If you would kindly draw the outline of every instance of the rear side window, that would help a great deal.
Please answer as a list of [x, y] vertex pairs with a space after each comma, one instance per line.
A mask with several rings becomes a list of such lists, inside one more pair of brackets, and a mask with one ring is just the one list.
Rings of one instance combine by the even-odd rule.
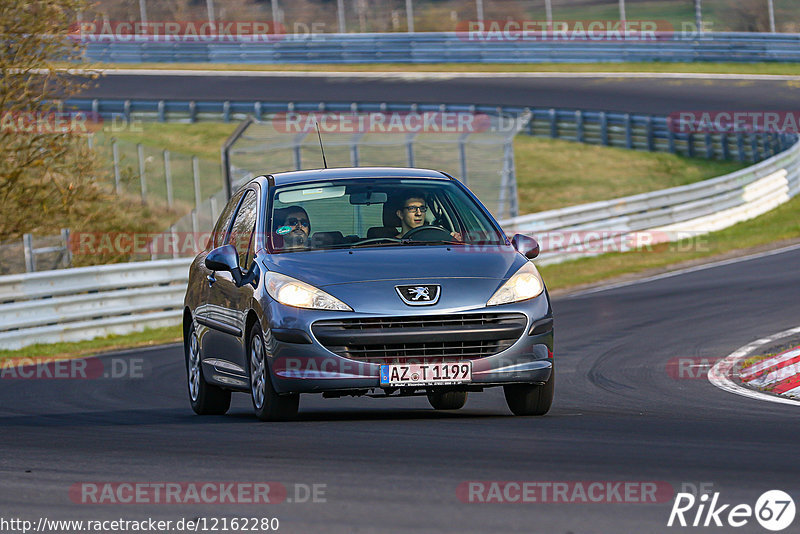
[[244, 270], [249, 268], [249, 261], [252, 256], [253, 241], [256, 218], [256, 203], [257, 198], [254, 191], [248, 190], [243, 200], [235, 217], [228, 242], [235, 247], [239, 258], [239, 266]]
[[234, 195], [228, 202], [222, 212], [214, 228], [213, 235], [213, 249], [223, 245], [226, 232], [229, 226], [235, 210], [243, 194], [243, 190]]

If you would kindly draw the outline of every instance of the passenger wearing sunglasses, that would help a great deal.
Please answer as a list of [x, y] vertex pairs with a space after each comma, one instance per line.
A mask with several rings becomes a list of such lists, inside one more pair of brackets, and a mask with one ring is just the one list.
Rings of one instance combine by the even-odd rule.
[[[403, 198], [402, 207], [396, 211], [397, 217], [400, 219], [402, 228], [400, 233], [396, 237], [401, 238], [412, 229], [417, 228], [426, 224], [426, 216], [428, 209], [424, 194], [418, 191], [410, 191]], [[462, 235], [458, 232], [451, 232], [451, 236], [457, 241], [463, 241]]]
[[309, 218], [306, 211], [301, 206], [292, 206], [281, 210], [283, 217], [276, 218], [279, 222], [276, 232], [283, 238], [284, 248], [289, 249], [307, 248], [309, 242], [310, 226]]

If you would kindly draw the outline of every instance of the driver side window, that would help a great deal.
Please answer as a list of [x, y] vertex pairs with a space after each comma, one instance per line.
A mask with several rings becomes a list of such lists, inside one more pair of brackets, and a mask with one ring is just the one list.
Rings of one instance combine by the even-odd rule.
[[244, 273], [249, 269], [249, 262], [253, 259], [254, 234], [256, 219], [256, 211], [257, 197], [254, 191], [249, 190], [242, 201], [235, 217], [228, 242], [235, 247], [238, 255], [239, 266]]

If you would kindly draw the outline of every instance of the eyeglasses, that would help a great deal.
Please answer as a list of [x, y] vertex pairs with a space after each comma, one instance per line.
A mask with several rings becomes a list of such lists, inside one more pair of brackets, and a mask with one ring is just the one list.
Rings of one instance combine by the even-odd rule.
[[402, 209], [405, 209], [408, 213], [412, 213], [418, 211], [421, 213], [426, 213], [429, 207], [425, 206], [406, 206]]
[[308, 228], [309, 226], [309, 221], [306, 219], [299, 219], [295, 217], [291, 217], [287, 219], [286, 220], [286, 224], [289, 226], [297, 226], [298, 224], [304, 227]]

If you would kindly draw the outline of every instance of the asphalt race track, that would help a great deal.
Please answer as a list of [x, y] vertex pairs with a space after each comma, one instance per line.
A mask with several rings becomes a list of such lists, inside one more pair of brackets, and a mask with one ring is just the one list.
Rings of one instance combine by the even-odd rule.
[[192, 76], [169, 74], [148, 75], [110, 74], [99, 79], [95, 87], [83, 93], [81, 97], [198, 100], [309, 101], [455, 103], [567, 108], [659, 114], [691, 110], [795, 110], [800, 104], [800, 79], [739, 79], [655, 77], [651, 78], [568, 76], [526, 77], [512, 75], [427, 77], [423, 74], [375, 76], [309, 74], [300, 76], [284, 73], [279, 76], [226, 76], [222, 73]]
[[[678, 356], [721, 358], [747, 342], [798, 325], [800, 249], [602, 291], [555, 300], [557, 384], [553, 410], [543, 418], [513, 418], [498, 389], [472, 395], [464, 409], [453, 413], [434, 413], [423, 399], [325, 399], [303, 396], [299, 422], [259, 423], [252, 414], [248, 398], [240, 394], [228, 416], [198, 417], [188, 407], [181, 347], [174, 346], [101, 358], [107, 370], [123, 362], [137, 362], [143, 371], [130, 378], [85, 380], [0, 380], [0, 497], [3, 517], [97, 519], [127, 519], [199, 517], [279, 517], [281, 532], [424, 532], [643, 533], [699, 530], [666, 527], [673, 496], [656, 504], [584, 503], [468, 503], [456, 497], [459, 484], [469, 481], [646, 481], [667, 483], [677, 492], [686, 484], [712, 484], [722, 503], [754, 505], [759, 494], [775, 488], [800, 496], [797, 464], [798, 408], [744, 398], [717, 389], [705, 379], [678, 379], [669, 375], [666, 362]], [[190, 482], [194, 481], [281, 482], [293, 497], [296, 485], [324, 484], [324, 502], [286, 502], [268, 505], [76, 504], [70, 499], [69, 488], [81, 482]], [[753, 520], [736, 532], [766, 532]]]

